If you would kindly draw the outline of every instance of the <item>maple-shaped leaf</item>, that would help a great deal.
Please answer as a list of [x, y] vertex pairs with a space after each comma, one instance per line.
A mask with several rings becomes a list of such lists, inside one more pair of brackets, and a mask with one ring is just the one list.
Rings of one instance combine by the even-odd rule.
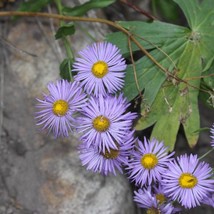
[[[117, 22], [123, 27], [127, 29], [143, 47], [148, 50], [150, 55], [158, 62], [160, 66], [158, 66], [146, 55], [129, 65], [126, 71], [125, 85], [123, 90], [125, 95], [130, 100], [134, 99], [139, 93], [139, 91], [143, 91], [143, 101], [141, 105], [141, 118], [139, 119], [135, 128], [138, 130], [142, 130], [150, 126], [154, 125], [151, 137], [155, 137], [159, 140], [163, 140], [168, 147], [172, 150], [175, 144], [178, 130], [182, 123], [188, 143], [191, 147], [195, 145], [198, 139], [200, 126], [200, 119], [198, 107], [198, 99], [199, 91], [202, 80], [201, 76], [203, 72], [209, 71], [213, 61], [214, 53], [213, 45], [214, 33], [214, 15], [212, 7], [212, 0], [202, 1], [202, 3], [198, 0], [173, 0], [179, 5], [187, 19], [189, 26], [185, 27], [157, 21], [150, 22], [138, 21]], [[133, 52], [139, 51], [139, 47], [133, 42], [129, 42], [129, 38], [123, 32], [117, 32], [107, 36], [107, 40], [118, 46], [124, 56], [130, 56], [130, 48]], [[164, 66], [165, 70], [159, 68]]]

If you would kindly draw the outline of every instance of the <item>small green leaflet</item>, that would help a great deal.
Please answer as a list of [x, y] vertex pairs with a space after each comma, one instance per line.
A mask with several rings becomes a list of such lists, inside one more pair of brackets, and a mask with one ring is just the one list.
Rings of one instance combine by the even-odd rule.
[[71, 73], [71, 69], [73, 61], [69, 59], [64, 59], [60, 65], [60, 74], [61, 78], [66, 80], [71, 81], [72, 78]]
[[58, 29], [55, 35], [55, 39], [59, 39], [66, 36], [71, 35], [75, 33], [75, 28], [73, 23], [66, 23], [68, 24], [63, 24], [63, 26]]

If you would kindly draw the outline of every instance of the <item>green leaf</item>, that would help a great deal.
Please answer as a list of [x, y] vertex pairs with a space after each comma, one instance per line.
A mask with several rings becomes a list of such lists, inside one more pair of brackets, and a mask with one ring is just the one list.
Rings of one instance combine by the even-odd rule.
[[157, 0], [152, 0], [152, 9], [155, 16], [157, 16], [161, 15], [161, 18], [162, 16], [164, 20], [169, 20], [177, 23], [180, 19], [179, 18], [179, 10], [178, 5], [171, 0], [161, 0], [163, 1]]
[[[164, 141], [171, 151], [173, 149], [176, 139], [177, 134], [180, 124], [183, 125], [186, 137], [190, 146], [194, 146], [198, 139], [198, 132], [196, 132], [200, 127], [199, 121], [198, 100], [198, 89], [194, 87], [199, 87], [200, 79], [193, 79], [188, 82], [188, 84], [182, 82], [181, 81], [177, 87], [173, 85], [166, 81], [162, 86], [157, 95], [155, 100], [150, 108], [149, 113], [145, 107], [143, 102], [142, 107], [142, 116], [137, 123], [136, 128], [138, 130], [144, 129], [151, 125], [155, 124], [152, 133], [152, 137], [154, 137], [161, 141]], [[201, 71], [200, 60], [194, 60], [198, 58], [200, 53], [198, 47], [191, 43], [187, 43], [186, 47], [181, 56], [177, 64], [179, 72], [179, 77], [183, 79], [190, 79], [195, 76], [199, 76]], [[191, 86], [187, 85], [190, 84]]]
[[210, 131], [210, 128], [208, 127], [204, 127], [202, 128], [201, 128], [198, 130], [195, 131], [199, 133], [205, 131], [206, 132]]
[[[153, 129], [151, 138], [153, 138], [153, 137], [160, 141], [163, 141], [165, 145], [165, 147], [166, 145], [171, 152], [174, 148], [174, 143], [176, 140], [177, 133], [180, 125], [180, 123], [177, 117], [178, 115], [169, 113], [168, 115], [160, 116], [158, 120]], [[168, 131], [163, 131], [163, 130], [167, 130]]]
[[[204, 89], [200, 91], [199, 98], [209, 107], [214, 107], [214, 62], [213, 62], [209, 69], [204, 72], [203, 74], [203, 78], [201, 84], [201, 88]], [[209, 92], [207, 92], [203, 91], [205, 90]]]
[[[123, 90], [125, 95], [128, 99], [128, 100], [132, 100], [138, 93], [139, 92], [137, 89], [137, 84], [139, 85], [140, 91], [144, 90], [144, 94], [143, 96], [146, 104], [150, 106], [154, 100], [161, 86], [165, 80], [166, 79], [166, 75], [156, 66], [154, 66], [154, 63], [149, 59], [145, 56], [139, 60], [135, 63], [136, 74], [137, 78], [135, 78], [133, 67], [133, 65], [130, 65], [127, 67], [125, 81], [125, 86]], [[177, 45], [173, 43], [162, 49], [166, 52], [170, 49], [172, 45], [175, 47], [173, 52], [171, 52], [171, 54], [167, 56], [162, 52], [158, 50], [155, 50], [149, 53], [161, 64], [161, 65], [168, 68], [168, 71], [172, 71], [177, 68], [174, 67], [175, 64], [178, 59], [175, 58], [182, 53], [183, 47], [183, 45], [178, 42]]]
[[60, 65], [60, 75], [62, 79], [67, 79], [65, 80], [71, 81], [72, 77], [71, 76], [71, 72], [73, 60], [69, 59], [64, 59]]
[[158, 120], [161, 116], [165, 117], [171, 113], [173, 109], [172, 108], [176, 100], [176, 94], [178, 93], [178, 89], [168, 82], [165, 82], [160, 89], [152, 105], [148, 105], [144, 100], [141, 105], [141, 116], [142, 116], [138, 121], [135, 127], [136, 130], [139, 130], [147, 128], [157, 122]]
[[[192, 148], [197, 142], [199, 133], [196, 131], [200, 129], [200, 120], [198, 106], [198, 101], [199, 89], [202, 83], [201, 76], [213, 73], [212, 66], [214, 55], [213, 43], [214, 35], [214, 12], [212, 8], [213, 1], [208, 0], [201, 3], [197, 0], [173, 0], [180, 6], [184, 13], [189, 24], [189, 28], [182, 27], [155, 21], [151, 23], [141, 22], [119, 22], [119, 24], [128, 30], [140, 43], [143, 47], [147, 49], [150, 53], [167, 71], [172, 73], [176, 78], [170, 78], [152, 62], [145, 55], [133, 65], [128, 66], [126, 74], [124, 93], [130, 100], [139, 94], [137, 84], [143, 93], [143, 101], [141, 105], [141, 118], [139, 119], [135, 128], [141, 130], [153, 125], [152, 135], [150, 136], [164, 141], [171, 151], [174, 147], [179, 126], [183, 126], [186, 138]], [[122, 33], [113, 33], [107, 37], [107, 40], [117, 45], [125, 56], [130, 56], [127, 36]], [[213, 77], [212, 76], [202, 79], [207, 88], [213, 88]], [[134, 52], [140, 49], [131, 43], [132, 51]]]
[[103, 8], [108, 6], [116, 1], [117, 0], [101, 0], [103, 1], [97, 0], [92, 0], [90, 1], [89, 1], [83, 4], [72, 8], [68, 7], [63, 7], [63, 9], [62, 11], [64, 15], [77, 16], [82, 16], [90, 10], [93, 9], [99, 8]]
[[181, 94], [183, 98], [186, 98], [185, 102], [181, 105], [186, 107], [184, 108], [186, 109], [182, 110], [185, 115], [181, 117], [181, 121], [180, 121], [184, 128], [184, 131], [188, 142], [191, 147], [195, 146], [197, 142], [199, 135], [196, 131], [201, 128], [200, 127], [200, 119], [198, 105], [198, 98], [199, 90], [201, 79], [194, 79], [194, 77], [198, 77], [201, 75], [202, 69], [202, 65], [200, 59], [200, 45], [189, 42], [186, 47], [179, 61], [178, 66], [180, 70], [183, 75], [182, 79], [189, 79], [188, 84], [192, 85], [190, 86], [184, 83], [180, 84], [179, 91], [183, 92], [185, 89], [186, 91], [183, 95]]
[[[168, 71], [172, 71], [175, 69], [175, 65], [178, 59], [185, 47], [186, 38], [190, 31], [186, 28], [178, 26], [157, 21], [151, 23], [147, 23], [139, 21], [131, 22], [120, 22], [121, 25], [130, 31], [143, 46], [150, 49], [156, 49], [149, 53], [164, 67], [168, 69]], [[139, 92], [137, 88], [137, 84], [139, 85], [140, 91], [144, 90], [144, 98], [146, 103], [150, 106], [155, 98], [162, 84], [166, 80], [166, 75], [146, 56], [137, 61], [135, 65], [136, 67], [136, 79], [133, 70], [133, 65], [129, 65], [126, 71], [126, 74], [124, 92], [125, 96], [130, 100], [137, 96]], [[129, 53], [128, 39], [126, 35], [117, 33], [115, 38], [115, 33], [108, 36], [107, 40], [116, 45], [121, 49], [122, 54], [128, 55]], [[131, 43], [131, 49], [134, 51], [140, 49], [136, 46]]]
[[[181, 124], [183, 126], [187, 141], [192, 148], [197, 143], [200, 127], [200, 120], [198, 106], [198, 100], [199, 90], [201, 83], [201, 75], [208, 75], [213, 72], [212, 67], [214, 56], [213, 42], [214, 36], [214, 12], [212, 9], [212, 1], [208, 0], [201, 3], [197, 0], [173, 0], [180, 6], [184, 13], [189, 24], [189, 28], [174, 25], [156, 21], [151, 23], [141, 22], [119, 22], [119, 24], [130, 32], [138, 41], [165, 69], [177, 78], [170, 78], [146, 56], [144, 56], [132, 65], [129, 65], [126, 71], [126, 75], [124, 92], [130, 101], [132, 99], [139, 94], [138, 87], [143, 93], [143, 101], [141, 105], [141, 117], [138, 121], [135, 128], [141, 130], [153, 125], [152, 136], [164, 142], [172, 150], [176, 141], [177, 133]], [[124, 56], [129, 56], [130, 49], [127, 36], [121, 32], [117, 32], [107, 36], [107, 40], [118, 46]], [[213, 84], [214, 78], [210, 76], [203, 79], [203, 84], [208, 88], [213, 88]], [[138, 51], [139, 49], [132, 41], [131, 48], [133, 52]]]
[[30, 0], [26, 2], [22, 2], [19, 7], [18, 10], [19, 11], [37, 12], [44, 8], [46, 5], [52, 2], [52, 0]]
[[212, 48], [213, 44], [214, 34], [214, 15], [213, 4], [213, 0], [205, 0], [200, 3], [200, 1], [198, 0], [174, 0], [181, 8], [185, 15], [189, 24], [189, 26], [191, 30], [191, 34], [189, 35], [189, 39], [193, 42], [198, 43], [200, 46], [201, 57], [203, 69], [204, 71], [209, 68], [213, 61], [214, 57], [214, 49]]
[[208, 88], [212, 90], [214, 89], [214, 62], [213, 62], [209, 69], [203, 73], [203, 80], [206, 85], [206, 88]]
[[[182, 43], [182, 42], [186, 41], [186, 37], [188, 33], [190, 33], [189, 29], [188, 29], [184, 27], [166, 23], [158, 21], [154, 21], [151, 23], [139, 21], [130, 21], [128, 22], [118, 22], [121, 26], [125, 28], [131, 32], [142, 46], [146, 49], [153, 49], [157, 47], [161, 48], [165, 45], [169, 45], [169, 44], [174, 42], [178, 42]], [[107, 35], [107, 41], [108, 41], [118, 46], [118, 47], [121, 51], [122, 54], [129, 54], [129, 50], [128, 41], [127, 35], [121, 32], [118, 32]], [[132, 51], [134, 51], [139, 50], [139, 49], [132, 41]]]
[[192, 27], [196, 25], [197, 21], [198, 11], [199, 11], [198, 4], [198, 0], [174, 0], [174, 2], [175, 2], [179, 5], [183, 12], [191, 29], [192, 29]]
[[75, 28], [73, 23], [69, 23], [67, 24], [62, 24], [64, 25], [60, 27], [57, 31], [55, 35], [55, 39], [59, 39], [66, 36], [71, 35], [75, 33]]

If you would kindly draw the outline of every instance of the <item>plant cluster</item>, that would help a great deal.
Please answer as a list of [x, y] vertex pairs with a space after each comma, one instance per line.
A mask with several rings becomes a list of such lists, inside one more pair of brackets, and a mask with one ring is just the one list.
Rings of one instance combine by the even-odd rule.
[[[54, 37], [63, 41], [68, 56], [60, 65], [60, 80], [47, 86], [49, 93], [43, 95], [42, 99], [37, 99], [37, 109], [35, 117], [39, 126], [48, 133], [53, 133], [55, 137], [68, 137], [70, 133], [78, 132], [80, 143], [78, 148], [79, 156], [83, 166], [92, 171], [106, 176], [110, 174], [125, 173], [130, 181], [136, 186], [133, 200], [141, 207], [147, 209], [148, 214], [163, 214], [178, 213], [185, 209], [190, 209], [205, 204], [214, 207], [214, 187], [213, 168], [201, 159], [214, 149], [214, 124], [210, 129], [211, 134], [210, 151], [201, 157], [194, 154], [186, 154], [176, 157], [174, 148], [178, 131], [182, 125], [188, 144], [193, 148], [196, 144], [201, 130], [198, 100], [203, 100], [212, 110], [214, 105], [214, 80], [213, 76], [214, 62], [213, 36], [214, 32], [213, 24], [214, 16], [212, 8], [213, 0], [168, 0], [162, 1], [152, 0], [153, 6], [158, 7], [168, 16], [176, 18], [175, 10], [181, 9], [187, 21], [186, 27], [160, 21], [142, 11], [152, 21], [122, 21], [114, 22], [103, 19], [82, 17], [91, 9], [107, 7], [116, 0], [91, 0], [83, 4], [72, 8], [63, 5], [61, 0], [31, 0], [22, 4], [18, 11], [0, 12], [0, 16], [14, 15], [19, 16], [36, 16], [60, 19], [60, 26]], [[112, 26], [119, 31], [106, 35], [105, 41], [96, 41], [89, 45], [78, 53], [78, 57], [74, 58], [72, 47], [69, 43], [68, 36], [75, 34], [76, 24], [78, 22], [98, 22]], [[141, 140], [135, 136], [135, 130], [144, 130], [149, 127], [153, 127], [150, 139], [145, 138]], [[54, 2], [57, 7], [59, 14], [39, 12], [44, 6]], [[139, 101], [139, 112], [130, 112], [130, 101]], [[136, 7], [126, 1], [122, 1], [136, 9]], [[165, 10], [168, 5], [171, 10]], [[139, 57], [134, 57], [140, 53]]]
[[[202, 204], [207, 204], [214, 207], [214, 187], [213, 170], [210, 166], [195, 155], [191, 154], [189, 155], [185, 154], [178, 157], [174, 157], [174, 152], [168, 153], [167, 147], [162, 143], [155, 139], [149, 140], [145, 138], [143, 142], [134, 137], [133, 122], [138, 114], [128, 111], [129, 104], [123, 93], [120, 92], [124, 84], [124, 80], [126, 65], [125, 60], [116, 46], [106, 42], [101, 42], [90, 45], [78, 53], [79, 57], [75, 59], [72, 72], [78, 72], [74, 77], [74, 82], [69, 82], [66, 80], [58, 80], [56, 84], [50, 83], [48, 86], [49, 94], [44, 94], [42, 99], [37, 99], [39, 103], [37, 106], [38, 110], [36, 114], [37, 124], [54, 133], [56, 137], [63, 136], [68, 136], [68, 132], [74, 130], [82, 134], [79, 139], [81, 143], [78, 148], [79, 156], [83, 166], [86, 166], [87, 170], [100, 173], [105, 176], [111, 174], [116, 175], [118, 170], [121, 174], [125, 171], [130, 181], [134, 183], [137, 189], [134, 193], [134, 201], [141, 207], [147, 209], [147, 213], [162, 213], [166, 214], [177, 213], [181, 211], [181, 206], [188, 209], [198, 206]], [[214, 132], [214, 128], [211, 128], [211, 146], [213, 146]], [[174, 207], [177, 202], [180, 207]]]

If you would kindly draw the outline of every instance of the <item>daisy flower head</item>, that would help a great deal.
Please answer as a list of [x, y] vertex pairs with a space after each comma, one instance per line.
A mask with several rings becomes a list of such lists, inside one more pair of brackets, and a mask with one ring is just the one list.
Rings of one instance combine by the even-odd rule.
[[202, 203], [206, 205], [211, 206], [214, 208], [214, 193], [210, 193], [205, 197], [203, 198]]
[[168, 198], [164, 191], [164, 188], [163, 187], [159, 182], [158, 185], [154, 185], [154, 194], [160, 205], [161, 204], [162, 204], [166, 202], [167, 200], [168, 202]]
[[108, 93], [113, 94], [119, 90], [123, 87], [124, 83], [125, 72], [123, 72], [126, 68], [125, 60], [120, 53], [120, 50], [114, 45], [108, 42], [98, 42], [86, 47], [86, 48], [79, 52], [80, 57], [76, 58], [75, 62], [74, 62], [72, 71], [78, 72], [75, 76], [75, 80], [79, 81], [87, 94], [92, 94], [97, 97], [100, 94], [105, 95]]
[[145, 213], [152, 214], [170, 214], [178, 212], [176, 211], [178, 210], [169, 203], [164, 203], [160, 204], [156, 197], [153, 194], [151, 188], [151, 186], [149, 186], [149, 187], [141, 189], [137, 190], [139, 191], [134, 191], [134, 200], [137, 204], [139, 207], [147, 209], [147, 212]]
[[157, 199], [161, 209], [164, 214], [168, 212], [170, 209], [171, 213], [171, 214], [176, 213], [180, 213], [181, 209], [180, 207], [176, 207], [172, 206], [173, 201], [167, 196], [169, 195], [165, 193], [164, 188], [161, 184], [162, 183], [159, 183], [153, 186], [153, 193], [156, 198]]
[[87, 101], [86, 95], [81, 88], [77, 82], [70, 83], [66, 80], [58, 80], [55, 84], [51, 82], [46, 86], [50, 94], [43, 94], [43, 99], [37, 99], [38, 103], [36, 107], [38, 110], [35, 117], [38, 125], [42, 126], [42, 129], [48, 130], [48, 133], [53, 132], [55, 137], [66, 137], [69, 135], [69, 131], [72, 131], [75, 126], [75, 113], [80, 110], [82, 106], [86, 105], [86, 99]]
[[104, 153], [106, 149], [110, 152], [110, 149], [117, 149], [117, 144], [121, 144], [121, 141], [123, 141], [126, 134], [131, 129], [133, 121], [136, 117], [136, 113], [126, 112], [126, 110], [129, 105], [128, 101], [123, 97], [123, 93], [118, 96], [109, 95], [105, 97], [101, 95], [98, 97], [90, 97], [87, 107], [83, 107], [81, 113], [83, 114], [79, 118], [79, 132], [83, 133], [79, 140], [82, 142], [86, 142], [87, 147], [90, 147], [91, 144], [95, 144], [99, 149], [101, 151]]
[[160, 142], [153, 138], [151, 141], [144, 138], [144, 142], [139, 141], [138, 139], [138, 144], [132, 155], [132, 158], [130, 158], [129, 163], [127, 169], [130, 180], [135, 182], [135, 184], [141, 186], [141, 187], [145, 185], [151, 185], [153, 181], [154, 182], [162, 180], [161, 179], [162, 174], [166, 171], [169, 160], [171, 160], [171, 156], [175, 153], [172, 153], [168, 155], [167, 149], [168, 148], [164, 146], [163, 142]]
[[214, 149], [214, 123], [210, 129], [211, 137], [210, 135], [211, 139], [211, 145]]
[[109, 152], [106, 148], [105, 152], [99, 151], [98, 147], [94, 145], [92, 145], [88, 148], [86, 144], [87, 143], [82, 143], [79, 147], [79, 156], [83, 166], [86, 166], [87, 170], [90, 170], [94, 172], [98, 172], [102, 174], [102, 175], [106, 175], [111, 174], [116, 175], [116, 171], [119, 171], [122, 175], [123, 171], [123, 168], [124, 164], [127, 164], [128, 156], [129, 158], [130, 153], [134, 146], [134, 142], [133, 131], [128, 133], [124, 137], [124, 143], [122, 144], [117, 144], [117, 149], [114, 149], [110, 148]]
[[140, 208], [150, 209], [153, 208], [157, 209], [158, 207], [158, 202], [156, 198], [157, 197], [154, 197], [151, 191], [151, 187], [150, 186], [147, 188], [139, 189], [138, 191], [134, 191], [134, 200]]
[[168, 163], [168, 169], [163, 175], [162, 185], [164, 186], [165, 191], [173, 200], [177, 200], [180, 204], [186, 208], [192, 208], [198, 206], [202, 203], [203, 198], [204, 198], [211, 192], [209, 191], [214, 191], [214, 180], [211, 179], [212, 173], [212, 169], [208, 164], [204, 162], [200, 162], [196, 155], [189, 155], [185, 154], [178, 157], [172, 161]]

